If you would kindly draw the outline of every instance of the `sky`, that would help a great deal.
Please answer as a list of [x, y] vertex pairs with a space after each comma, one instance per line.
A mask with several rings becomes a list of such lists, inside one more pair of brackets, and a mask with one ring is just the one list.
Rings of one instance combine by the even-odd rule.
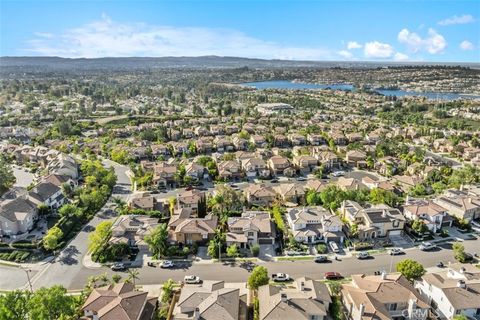
[[0, 56], [56, 56], [74, 58], [119, 57], [146, 56], [150, 57], [171, 56], [196, 56], [211, 55], [271, 59], [314, 60], [472, 62], [480, 62], [480, 0], [332, 0], [328, 1], [302, 0], [215, 0], [170, 0], [166, 1], [122, 0], [59, 0], [53, 1], [31, 0], [0, 0]]

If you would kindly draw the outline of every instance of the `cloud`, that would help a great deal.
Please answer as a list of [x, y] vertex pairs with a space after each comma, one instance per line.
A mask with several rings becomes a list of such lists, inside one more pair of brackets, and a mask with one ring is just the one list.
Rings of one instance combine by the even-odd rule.
[[353, 58], [353, 54], [350, 51], [346, 50], [342, 50], [337, 53], [342, 57], [346, 59], [351, 59]]
[[403, 53], [397, 52], [396, 54], [395, 52], [394, 59], [396, 61], [405, 61], [409, 59], [409, 56]]
[[347, 44], [347, 49], [349, 50], [353, 49], [357, 49], [362, 48], [362, 45], [355, 41], [349, 41]]
[[460, 45], [459, 45], [462, 50], [473, 50], [474, 48], [474, 44], [467, 40], [465, 40], [461, 42]]
[[394, 54], [394, 50], [392, 46], [390, 45], [385, 43], [381, 43], [377, 41], [372, 41], [374, 42], [369, 42], [365, 43], [364, 48], [364, 53], [365, 57], [370, 58], [379, 58], [383, 59], [390, 58]]
[[446, 47], [447, 43], [444, 37], [433, 29], [429, 27], [428, 33], [426, 38], [420, 37], [417, 33], [409, 31], [408, 29], [404, 28], [398, 33], [397, 39], [400, 43], [404, 44], [413, 52], [417, 52], [422, 50], [426, 51], [431, 54], [435, 54], [442, 53]]
[[125, 56], [200, 56], [207, 55], [234, 56], [273, 59], [322, 60], [331, 60], [339, 58], [339, 54], [332, 50], [320, 47], [302, 47], [290, 46], [249, 36], [236, 30], [195, 27], [178, 27], [151, 25], [143, 23], [118, 23], [103, 13], [101, 19], [89, 23], [82, 26], [47, 36], [41, 33], [35, 35], [36, 37], [26, 43], [25, 51], [38, 55], [49, 56], [74, 57], [83, 57], [90, 58], [110, 56], [114, 57]]
[[438, 22], [439, 25], [446, 26], [460, 24], [466, 24], [475, 22], [475, 20], [473, 16], [469, 14], [465, 14], [460, 16], [455, 15], [449, 18], [442, 20]]

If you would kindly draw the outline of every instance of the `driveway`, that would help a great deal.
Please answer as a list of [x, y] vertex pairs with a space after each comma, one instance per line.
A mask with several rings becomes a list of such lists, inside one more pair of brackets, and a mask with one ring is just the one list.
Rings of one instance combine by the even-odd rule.
[[408, 248], [412, 247], [414, 244], [412, 240], [406, 235], [390, 235], [389, 238], [392, 242], [392, 243], [395, 247]]

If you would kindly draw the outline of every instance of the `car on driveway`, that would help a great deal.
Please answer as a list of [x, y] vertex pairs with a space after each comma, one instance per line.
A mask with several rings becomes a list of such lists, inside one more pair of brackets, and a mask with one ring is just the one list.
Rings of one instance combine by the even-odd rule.
[[201, 281], [199, 277], [194, 275], [188, 275], [184, 277], [184, 282], [187, 284], [199, 284]]
[[420, 250], [423, 251], [428, 251], [436, 249], [437, 247], [436, 245], [430, 242], [422, 242], [419, 247]]
[[340, 273], [336, 272], [326, 272], [324, 276], [325, 279], [330, 280], [336, 280], [343, 279], [343, 277]]
[[115, 263], [111, 266], [111, 270], [116, 271], [124, 271], [128, 268], [127, 267], [124, 263]]
[[345, 175], [345, 172], [343, 171], [336, 171], [332, 173], [332, 176], [335, 177], [340, 177]]
[[359, 252], [357, 256], [357, 260], [358, 259], [362, 260], [371, 258], [371, 255], [367, 252]]
[[317, 263], [322, 263], [327, 262], [329, 261], [327, 256], [325, 255], [318, 255], [320, 256], [316, 256], [314, 260]]
[[275, 273], [277, 274], [272, 274], [272, 277], [273, 281], [278, 282], [282, 282], [289, 281], [291, 279], [289, 275], [284, 273]]
[[164, 260], [166, 261], [163, 261], [160, 267], [165, 269], [169, 268], [173, 268], [175, 266], [173, 262], [169, 260]]
[[304, 177], [301, 176], [297, 178], [297, 181], [304, 181], [308, 180]]
[[400, 255], [404, 253], [402, 249], [400, 248], [393, 248], [389, 250], [389, 254], [392, 255]]

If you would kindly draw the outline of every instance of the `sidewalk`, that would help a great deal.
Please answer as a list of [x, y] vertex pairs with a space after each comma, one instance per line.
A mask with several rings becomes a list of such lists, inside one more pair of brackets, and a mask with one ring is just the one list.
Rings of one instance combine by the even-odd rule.
[[97, 269], [102, 267], [103, 265], [99, 263], [93, 261], [90, 253], [86, 253], [88, 254], [85, 254], [82, 260], [82, 262], [83, 266], [89, 269]]

